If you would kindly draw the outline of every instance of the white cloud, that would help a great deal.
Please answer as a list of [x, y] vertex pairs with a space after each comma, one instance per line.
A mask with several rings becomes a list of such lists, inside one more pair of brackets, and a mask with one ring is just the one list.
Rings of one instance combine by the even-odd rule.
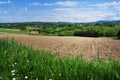
[[58, 1], [60, 2], [56, 2], [55, 4], [61, 6], [70, 6], [71, 7], [79, 5], [79, 2], [71, 1]]
[[5, 10], [4, 9], [3, 14], [7, 14], [8, 12], [9, 11]]
[[28, 11], [28, 8], [26, 7], [23, 9], [26, 11]]
[[53, 6], [55, 4], [47, 3], [42, 4], [45, 6]]
[[114, 13], [116, 14], [111, 14], [104, 17], [104, 19], [109, 20], [120, 20], [120, 13]]
[[58, 21], [73, 22], [91, 22], [99, 20], [116, 20], [120, 19], [120, 14], [117, 14], [113, 12], [114, 13], [110, 13], [106, 11], [105, 13], [105, 11], [101, 11], [93, 9], [78, 8], [58, 8], [54, 9], [54, 10], [49, 12], [49, 16], [48, 13], [46, 16], [45, 14], [44, 20], [49, 21]]
[[[52, 22], [57, 22], [61, 21], [66, 22], [91, 22], [101, 20], [119, 20], [120, 18], [120, 12], [118, 13], [113, 12], [109, 13], [108, 11], [102, 11], [94, 9], [78, 8], [55, 8], [57, 9], [50, 10], [46, 10], [32, 11], [28, 10], [27, 12], [25, 11], [20, 11], [22, 10], [13, 12], [11, 13], [16, 15], [12, 16], [8, 16], [12, 18], [10, 19], [9, 20], [13, 19], [13, 17], [15, 17], [14, 20], [17, 21], [37, 21]], [[4, 17], [6, 16], [2, 16], [0, 17]], [[14, 13], [19, 12], [16, 14]], [[7, 18], [6, 19], [7, 21]]]
[[34, 2], [29, 4], [32, 6], [40, 6], [42, 4], [38, 2]]
[[116, 2], [118, 1], [112, 1], [114, 2], [110, 2], [100, 3], [93, 6], [97, 6], [103, 8], [111, 8], [112, 7], [118, 10], [120, 10], [120, 1]]
[[[74, 7], [79, 5], [80, 3], [75, 1], [57, 1], [59, 2], [50, 3], [46, 3], [40, 4], [42, 3], [36, 2], [30, 3], [30, 5], [35, 6], [61, 6]], [[82, 3], [81, 4], [86, 4], [84, 3], [86, 2]]]
[[2, 10], [1, 8], [0, 13], [1, 14], [8, 14], [9, 12], [9, 10]]
[[[12, 21], [13, 18], [16, 21], [41, 21], [56, 22], [60, 21], [69, 22], [91, 22], [99, 20], [120, 20], [120, 1], [116, 2], [117, 1], [103, 3], [95, 4], [91, 4], [83, 2], [82, 3], [80, 2], [76, 2], [72, 0], [73, 1], [62, 1], [51, 3], [44, 3], [34, 2], [29, 5], [34, 6], [55, 6], [55, 8], [53, 9], [48, 10], [46, 9], [47, 10], [42, 10], [40, 9], [32, 11], [33, 10], [28, 10], [29, 6], [23, 7], [20, 9], [11, 9], [11, 11], [1, 10], [0, 9], [0, 14], [4, 16], [0, 16], [0, 18], [5, 17], [6, 21], [8, 20]], [[3, 14], [14, 14], [13, 16], [9, 15], [8, 18]], [[112, 6], [112, 11], [111, 9]], [[106, 8], [108, 9], [103, 9]]]
[[12, 2], [9, 0], [5, 1], [0, 1], [0, 4], [10, 4]]

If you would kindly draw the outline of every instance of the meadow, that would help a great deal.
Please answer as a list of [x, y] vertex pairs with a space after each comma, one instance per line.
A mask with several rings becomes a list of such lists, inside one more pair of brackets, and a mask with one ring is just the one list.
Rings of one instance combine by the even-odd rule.
[[4, 28], [0, 28], [0, 32], [3, 33], [9, 33], [22, 34], [28, 34], [30, 32], [25, 30], [14, 29]]
[[94, 60], [88, 61], [81, 58], [83, 57], [77, 57], [73, 58], [67, 57], [63, 57], [63, 58], [56, 55], [54, 55], [50, 52], [34, 50], [32, 47], [27, 47], [18, 42], [17, 42], [13, 39], [8, 40], [8, 39], [4, 38], [6, 39], [0, 39], [0, 80], [120, 80], [120, 61], [110, 60], [112, 59], [107, 60], [103, 60], [97, 59], [99, 60]]

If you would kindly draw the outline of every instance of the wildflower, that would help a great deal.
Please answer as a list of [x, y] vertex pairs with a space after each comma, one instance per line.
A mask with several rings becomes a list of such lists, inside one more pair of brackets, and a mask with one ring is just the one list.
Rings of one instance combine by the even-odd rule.
[[11, 65], [14, 67], [14, 64]]
[[14, 73], [15, 71], [16, 70], [12, 70], [11, 73]]
[[15, 75], [15, 70], [12, 70], [11, 73], [11, 75]]
[[16, 80], [16, 78], [12, 78], [12, 80]]
[[10, 74], [14, 76], [16, 74], [14, 73]]
[[13, 63], [16, 65], [18, 63]]
[[51, 80], [53, 79], [48, 79]]
[[38, 80], [38, 78], [35, 79]]
[[25, 79], [28, 79], [28, 76], [25, 76]]
[[90, 79], [93, 80], [93, 78]]

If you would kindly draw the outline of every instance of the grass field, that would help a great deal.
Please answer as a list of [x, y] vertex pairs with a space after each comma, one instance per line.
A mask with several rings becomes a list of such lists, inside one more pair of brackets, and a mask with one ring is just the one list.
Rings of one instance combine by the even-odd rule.
[[14, 41], [14, 39], [12, 39], [9, 41], [6, 39], [0, 39], [0, 80], [39, 80], [120, 80], [120, 61], [107, 60], [105, 61], [100, 60], [94, 61], [86, 61], [79, 57], [73, 58], [61, 58], [58, 56], [53, 55], [49, 52], [41, 51], [36, 51], [29, 47], [26, 47], [17, 42]]
[[27, 34], [30, 33], [26, 30], [13, 29], [8, 29], [0, 28], [0, 32], [5, 33], [10, 33], [23, 34]]

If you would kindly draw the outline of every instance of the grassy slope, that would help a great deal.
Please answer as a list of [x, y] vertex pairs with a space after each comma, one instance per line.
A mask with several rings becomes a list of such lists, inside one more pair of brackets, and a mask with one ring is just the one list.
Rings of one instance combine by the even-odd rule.
[[10, 33], [23, 34], [28, 34], [28, 31], [22, 30], [23, 31], [20, 30], [16, 31], [18, 30], [10, 29], [6, 29], [0, 28], [0, 32]]
[[78, 57], [73, 59], [67, 58], [62, 59], [57, 56], [53, 55], [48, 52], [42, 51], [35, 51], [31, 48], [28, 48], [20, 44], [15, 42], [13, 39], [9, 42], [5, 39], [1, 39], [0, 42], [0, 79], [7, 80], [11, 79], [22, 80], [26, 79], [31, 80], [50, 80], [48, 79], [57, 80], [120, 80], [120, 63], [119, 61], [115, 61], [109, 60], [102, 62], [104, 61], [86, 61]]

